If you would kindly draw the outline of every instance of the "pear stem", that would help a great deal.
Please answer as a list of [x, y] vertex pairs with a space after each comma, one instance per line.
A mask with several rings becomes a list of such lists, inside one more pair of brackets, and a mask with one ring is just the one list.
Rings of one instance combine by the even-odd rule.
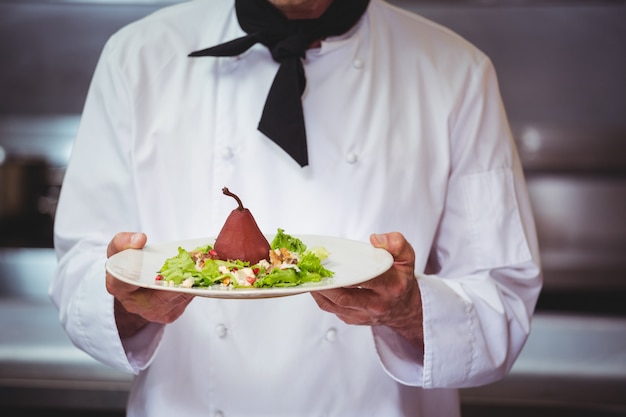
[[223, 187], [222, 192], [226, 195], [232, 197], [237, 201], [239, 210], [244, 210], [244, 207], [239, 197], [235, 194], [229, 191], [227, 187]]

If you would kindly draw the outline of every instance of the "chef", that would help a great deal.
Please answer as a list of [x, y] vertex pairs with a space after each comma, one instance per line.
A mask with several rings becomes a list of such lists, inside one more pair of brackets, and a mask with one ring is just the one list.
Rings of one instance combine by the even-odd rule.
[[[379, 0], [214, 0], [186, 2], [165, 8], [119, 30], [105, 45], [93, 78], [62, 189], [55, 222], [55, 246], [59, 261], [50, 292], [65, 330], [77, 346], [101, 362], [134, 375], [127, 411], [128, 416], [385, 416], [460, 416], [458, 388], [487, 384], [507, 375], [526, 340], [542, 280], [536, 235], [525, 182], [500, 95], [493, 64], [480, 50], [444, 27]], [[216, 235], [234, 206], [220, 191], [226, 186], [243, 198], [261, 230], [348, 238], [388, 250], [395, 262], [388, 271], [359, 285], [286, 297], [239, 300], [210, 298], [133, 286], [104, 272], [107, 258], [127, 248]]]

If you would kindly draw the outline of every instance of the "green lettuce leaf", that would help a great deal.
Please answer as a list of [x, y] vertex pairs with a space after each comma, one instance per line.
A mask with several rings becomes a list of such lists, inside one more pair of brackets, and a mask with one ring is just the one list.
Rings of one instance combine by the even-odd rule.
[[278, 228], [277, 233], [270, 245], [271, 249], [276, 249], [285, 248], [291, 252], [299, 253], [303, 253], [306, 251], [307, 247], [301, 240], [297, 238], [284, 233], [284, 229]]

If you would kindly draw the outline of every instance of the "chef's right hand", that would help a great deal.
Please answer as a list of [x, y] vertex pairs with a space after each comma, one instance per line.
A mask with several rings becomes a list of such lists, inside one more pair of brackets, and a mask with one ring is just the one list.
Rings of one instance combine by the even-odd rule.
[[[165, 324], [175, 321], [183, 312], [194, 296], [193, 295], [167, 291], [161, 291], [134, 286], [119, 280], [106, 273], [106, 289], [115, 297], [115, 316], [119, 334], [122, 339], [134, 335], [150, 322]], [[129, 248], [139, 249], [143, 248], [147, 240], [147, 236], [143, 233], [122, 232], [115, 235], [107, 247], [107, 257]]]

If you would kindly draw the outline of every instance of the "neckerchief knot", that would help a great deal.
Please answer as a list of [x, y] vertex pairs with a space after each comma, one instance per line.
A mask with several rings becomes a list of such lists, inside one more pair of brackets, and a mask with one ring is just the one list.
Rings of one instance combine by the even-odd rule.
[[286, 59], [295, 58], [299, 58], [301, 59], [305, 57], [306, 50], [310, 42], [298, 35], [292, 35], [277, 42], [270, 47], [269, 48], [272, 56], [275, 61], [281, 63]]

